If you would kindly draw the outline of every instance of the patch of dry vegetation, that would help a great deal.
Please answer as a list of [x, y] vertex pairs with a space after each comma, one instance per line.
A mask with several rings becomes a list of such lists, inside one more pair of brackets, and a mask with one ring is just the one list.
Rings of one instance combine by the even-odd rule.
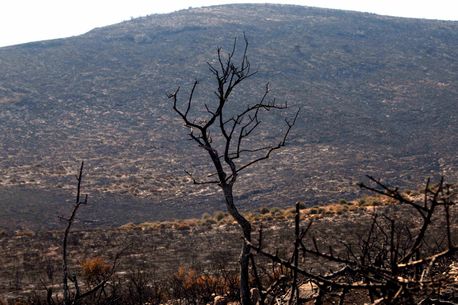
[[[201, 218], [135, 224], [131, 223], [109, 230], [78, 230], [72, 233], [69, 244], [72, 269], [83, 278], [82, 288], [90, 286], [107, 268], [120, 249], [131, 244], [121, 258], [115, 274], [110, 282], [110, 288], [131, 298], [154, 304], [153, 300], [164, 302], [168, 299], [189, 299], [198, 303], [211, 300], [212, 293], [225, 294], [237, 291], [237, 260], [240, 237], [236, 225], [226, 212], [204, 213]], [[15, 233], [5, 233], [0, 239], [0, 295], [7, 300], [45, 297], [45, 286], [58, 292], [60, 288], [60, 247], [62, 231], [38, 232], [22, 230]], [[374, 213], [388, 211], [411, 223], [413, 229], [416, 225], [415, 218], [411, 218], [403, 206], [377, 196], [367, 196], [357, 200], [349, 201], [341, 200], [327, 205], [301, 208], [301, 219], [306, 223], [313, 220], [311, 231], [319, 244], [329, 245], [337, 251], [343, 251], [341, 240], [356, 244], [365, 233]], [[294, 209], [265, 207], [244, 214], [253, 224], [255, 231], [262, 225], [265, 236], [266, 250], [285, 256], [289, 255], [294, 237], [292, 230], [294, 223]], [[277, 280], [288, 271], [280, 266], [269, 265], [268, 261], [259, 257], [260, 270], [266, 285]], [[312, 270], [327, 272], [336, 267], [310, 257], [303, 262]], [[421, 195], [415, 191], [403, 194], [412, 199]], [[455, 231], [458, 220], [455, 212], [453, 220]], [[128, 299], [123, 299], [124, 304], [133, 304]], [[231, 280], [224, 284], [223, 278]], [[231, 299], [235, 299], [234, 294], [229, 294]]]

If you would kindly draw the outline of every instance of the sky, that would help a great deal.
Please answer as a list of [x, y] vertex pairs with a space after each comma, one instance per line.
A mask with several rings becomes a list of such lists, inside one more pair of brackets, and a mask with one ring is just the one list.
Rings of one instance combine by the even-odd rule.
[[94, 28], [121, 22], [136, 17], [159, 13], [166, 13], [188, 8], [233, 3], [278, 3], [341, 9], [368, 12], [384, 15], [419, 18], [450, 20], [458, 21], [458, 0], [321, 0], [259, 0], [227, 0], [189, 0], [185, 1], [171, 0], [164, 1], [154, 0], [0, 0], [0, 47], [28, 42], [73, 36], [82, 34]]

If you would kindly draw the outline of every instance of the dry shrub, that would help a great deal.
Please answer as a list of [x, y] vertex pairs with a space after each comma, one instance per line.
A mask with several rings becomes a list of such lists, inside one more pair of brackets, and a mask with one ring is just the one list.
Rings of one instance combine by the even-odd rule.
[[99, 257], [94, 257], [85, 260], [82, 262], [81, 267], [83, 276], [88, 283], [93, 283], [98, 282], [102, 280], [107, 277], [111, 269], [111, 267], [103, 258]]
[[155, 274], [145, 272], [139, 269], [130, 273], [127, 277], [128, 281], [121, 284], [121, 291], [118, 304], [127, 305], [132, 305], [145, 304], [154, 305], [163, 304], [166, 299], [166, 294], [168, 287], [155, 279]]
[[134, 230], [139, 228], [138, 226], [131, 222], [125, 224], [118, 227], [122, 230], [126, 230], [128, 231], [130, 230]]
[[260, 208], [260, 214], [266, 214], [270, 212], [269, 208], [265, 207], [261, 207], [263, 208]]
[[216, 212], [214, 215], [214, 217], [218, 222], [221, 221], [227, 216], [226, 213], [219, 211], [220, 212]]
[[184, 231], [190, 230], [191, 228], [189, 224], [185, 222], [179, 222], [173, 225], [175, 226], [173, 227], [175, 230]]
[[181, 265], [172, 278], [170, 287], [171, 289], [171, 297], [175, 300], [179, 300], [185, 304], [205, 304], [212, 301], [212, 294], [221, 294], [230, 293], [233, 285], [229, 278], [225, 276], [217, 274], [201, 274], [194, 269], [185, 267]]
[[195, 289], [195, 288], [199, 289], [209, 287], [216, 287], [221, 285], [221, 280], [217, 276], [204, 274], [199, 275], [197, 271], [192, 268], [187, 268], [181, 265], [176, 273], [174, 277], [179, 281], [180, 281], [185, 289]]
[[208, 213], [204, 213], [201, 218], [205, 220], [208, 219], [212, 218], [210, 217], [212, 216]]
[[295, 209], [293, 208], [288, 208], [284, 210], [283, 214], [285, 218], [290, 219], [294, 218], [295, 214]]
[[198, 219], [189, 219], [185, 220], [178, 220], [173, 223], [173, 229], [182, 231], [186, 230], [190, 230], [192, 227], [196, 227], [198, 225], [199, 221]]

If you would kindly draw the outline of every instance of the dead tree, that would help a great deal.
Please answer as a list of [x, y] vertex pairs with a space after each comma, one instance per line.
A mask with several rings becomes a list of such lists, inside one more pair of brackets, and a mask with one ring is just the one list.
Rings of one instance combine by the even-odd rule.
[[[441, 292], [455, 280], [448, 275], [447, 269], [456, 258], [458, 247], [455, 243], [456, 223], [454, 228], [452, 214], [456, 196], [451, 185], [445, 184], [442, 178], [438, 184], [433, 185], [428, 181], [422, 196], [411, 197], [394, 188], [388, 186], [376, 179], [369, 177], [371, 185], [361, 183], [360, 187], [389, 198], [395, 202], [397, 207], [405, 207], [398, 213], [387, 214], [384, 210], [373, 215], [367, 229], [357, 245], [342, 240], [345, 250], [339, 251], [328, 245], [320, 245], [314, 237], [308, 235], [311, 221], [304, 230], [299, 230], [299, 209], [296, 209], [294, 254], [292, 260], [282, 258], [265, 250], [261, 238], [256, 246], [250, 240], [246, 242], [255, 252], [293, 271], [293, 275], [290, 298], [288, 304], [298, 304], [299, 299], [293, 300], [294, 295], [297, 291], [297, 276], [301, 275], [304, 281], [311, 281], [320, 287], [320, 292], [315, 298], [315, 304], [323, 304], [323, 299], [331, 297], [337, 304], [344, 304], [345, 297], [357, 290], [366, 292], [372, 304], [454, 304], [446, 300], [441, 300]], [[297, 258], [300, 251], [303, 257], [307, 256], [340, 265], [341, 269], [329, 274], [321, 274], [314, 272], [309, 268], [299, 266]]]
[[67, 251], [68, 239], [71, 228], [76, 216], [78, 210], [80, 206], [87, 203], [88, 196], [86, 194], [84, 201], [81, 201], [81, 186], [83, 175], [84, 162], [82, 162], [80, 168], [79, 173], [76, 178], [77, 178], [77, 188], [76, 201], [74, 207], [70, 216], [68, 219], [65, 219], [67, 223], [62, 243], [62, 250], [63, 284], [63, 289], [64, 305], [70, 305], [75, 303], [71, 300], [69, 291], [68, 280], [70, 278], [74, 281], [77, 292], [79, 292], [79, 288], [78, 283], [76, 277], [70, 277], [68, 269], [68, 256]]
[[[269, 89], [267, 84], [260, 100], [241, 109], [235, 114], [228, 111], [228, 105], [231, 101], [231, 95], [240, 84], [256, 73], [251, 71], [247, 55], [248, 41], [244, 35], [244, 46], [240, 61], [236, 64], [237, 42], [235, 38], [231, 52], [225, 53], [221, 48], [217, 48], [217, 59], [216, 64], [208, 63], [209, 69], [217, 84], [214, 102], [202, 105], [206, 114], [204, 118], [193, 118], [191, 114], [194, 100], [194, 94], [198, 86], [198, 81], [194, 83], [186, 101], [183, 106], [178, 106], [178, 98], [179, 88], [167, 96], [173, 101], [173, 109], [183, 121], [190, 132], [188, 136], [207, 152], [214, 166], [214, 172], [208, 176], [210, 180], [200, 181], [188, 172], [195, 184], [212, 184], [217, 185], [222, 189], [227, 210], [241, 228], [245, 240], [250, 241], [252, 228], [248, 220], [240, 213], [234, 200], [233, 192], [234, 186], [240, 173], [249, 167], [263, 160], [268, 159], [273, 152], [285, 146], [290, 131], [297, 119], [298, 111], [291, 121], [285, 119], [286, 126], [277, 143], [264, 145], [257, 147], [245, 147], [248, 138], [254, 134], [262, 126], [260, 118], [262, 112], [287, 108], [287, 104], [279, 104], [274, 101], [267, 101]], [[242, 305], [250, 305], [249, 278], [249, 261], [250, 247], [244, 242], [240, 256], [240, 294]]]
[[[81, 187], [83, 176], [84, 162], [81, 162], [81, 165], [77, 177], [76, 175], [77, 183], [76, 199], [71, 214], [69, 218], [62, 218], [67, 222], [62, 242], [62, 269], [63, 267], [62, 281], [63, 297], [64, 305], [74, 305], [79, 303], [83, 299], [95, 293], [100, 290], [103, 290], [109, 279], [113, 274], [122, 251], [116, 254], [110, 270], [104, 278], [99, 281], [96, 285], [87, 291], [83, 292], [82, 293], [79, 285], [77, 275], [69, 272], [68, 255], [68, 240], [71, 230], [71, 228], [75, 220], [78, 211], [81, 206], [88, 204], [88, 194], [84, 195], [84, 200], [81, 200]], [[48, 304], [53, 303], [52, 298], [52, 291], [48, 289]], [[69, 280], [74, 284], [74, 294], [71, 293], [69, 285]]]

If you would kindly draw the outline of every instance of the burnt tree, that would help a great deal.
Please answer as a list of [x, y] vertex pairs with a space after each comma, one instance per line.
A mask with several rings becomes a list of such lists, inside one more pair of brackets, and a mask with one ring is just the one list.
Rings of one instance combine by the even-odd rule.
[[[296, 121], [299, 111], [297, 111], [291, 120], [285, 119], [285, 126], [276, 143], [262, 143], [259, 147], [255, 147], [247, 140], [263, 128], [260, 119], [261, 113], [268, 111], [287, 109], [287, 103], [279, 104], [274, 100], [268, 101], [269, 88], [267, 84], [261, 98], [253, 104], [244, 105], [242, 109], [230, 111], [228, 106], [232, 101], [234, 90], [243, 82], [253, 76], [256, 72], [251, 71], [247, 55], [248, 41], [244, 35], [244, 43], [241, 55], [237, 55], [237, 40], [235, 39], [231, 51], [225, 53], [221, 48], [217, 48], [217, 57], [216, 64], [208, 63], [209, 69], [216, 82], [215, 99], [210, 103], [202, 104], [204, 115], [199, 117], [191, 114], [196, 106], [194, 102], [198, 81], [195, 81], [184, 105], [178, 105], [178, 98], [179, 88], [167, 96], [173, 101], [173, 109], [183, 121], [189, 131], [189, 137], [208, 153], [214, 167], [214, 172], [208, 176], [208, 180], [200, 181], [188, 172], [195, 184], [213, 184], [218, 186], [222, 189], [227, 210], [238, 224], [246, 241], [250, 241], [252, 229], [250, 223], [239, 211], [233, 196], [234, 186], [240, 173], [255, 164], [270, 157], [273, 152], [285, 146], [290, 131]], [[243, 305], [251, 304], [249, 286], [249, 265], [250, 247], [244, 241], [240, 256], [240, 298]], [[239, 56], [239, 60], [234, 59]]]
[[[319, 242], [314, 235], [310, 233], [311, 221], [300, 231], [300, 210], [296, 207], [294, 252], [291, 259], [282, 258], [264, 249], [261, 234], [257, 244], [247, 241], [248, 245], [258, 254], [271, 259], [273, 263], [281, 265], [293, 271], [288, 304], [304, 304], [297, 298], [298, 284], [298, 275], [302, 278], [301, 282], [316, 285], [318, 292], [310, 298], [316, 304], [365, 304], [369, 301], [371, 305], [412, 304], [456, 304], [456, 293], [452, 291], [457, 283], [453, 272], [458, 252], [456, 241], [456, 210], [455, 205], [457, 193], [454, 185], [446, 184], [442, 178], [437, 184], [427, 183], [423, 193], [414, 195], [400, 192], [398, 188], [391, 187], [374, 178], [369, 176], [370, 184], [360, 183], [360, 187], [376, 193], [392, 202], [382, 208], [375, 209], [369, 221], [358, 220], [359, 224], [365, 226], [364, 232], [357, 241], [341, 240], [343, 248], [337, 249], [328, 243]], [[310, 265], [300, 266], [297, 256], [314, 258], [321, 264], [331, 266], [331, 273], [324, 274], [313, 269]], [[285, 304], [281, 302], [285, 295], [270, 295], [270, 303]]]
[[[82, 162], [77, 176], [76, 177], [77, 183], [76, 198], [70, 217], [61, 219], [67, 222], [62, 241], [62, 279], [63, 301], [63, 305], [69, 305], [80, 304], [82, 300], [99, 292], [104, 290], [109, 280], [114, 273], [119, 257], [128, 246], [124, 249], [117, 253], [109, 270], [93, 287], [84, 292], [81, 291], [76, 273], [70, 272], [69, 268], [68, 247], [68, 241], [72, 226], [75, 222], [78, 210], [83, 205], [87, 205], [88, 201], [88, 194], [84, 195], [84, 200], [81, 200], [82, 197], [81, 190], [83, 175], [84, 162]], [[55, 304], [52, 295], [52, 288], [47, 288], [47, 304]], [[73, 283], [74, 289], [73, 294], [70, 288], [69, 280]]]
[[62, 282], [63, 290], [64, 304], [67, 305], [74, 304], [75, 300], [71, 300], [70, 291], [68, 283], [68, 279], [70, 279], [75, 283], [76, 290], [79, 295], [79, 288], [76, 276], [70, 276], [69, 272], [68, 263], [68, 255], [67, 251], [68, 239], [70, 233], [71, 227], [75, 219], [77, 212], [81, 205], [86, 205], [88, 197], [86, 194], [84, 201], [80, 201], [81, 193], [81, 185], [83, 176], [83, 172], [84, 162], [81, 162], [79, 173], [77, 177], [77, 191], [76, 200], [71, 214], [68, 219], [64, 219], [67, 223], [62, 243], [62, 258], [63, 278]]

